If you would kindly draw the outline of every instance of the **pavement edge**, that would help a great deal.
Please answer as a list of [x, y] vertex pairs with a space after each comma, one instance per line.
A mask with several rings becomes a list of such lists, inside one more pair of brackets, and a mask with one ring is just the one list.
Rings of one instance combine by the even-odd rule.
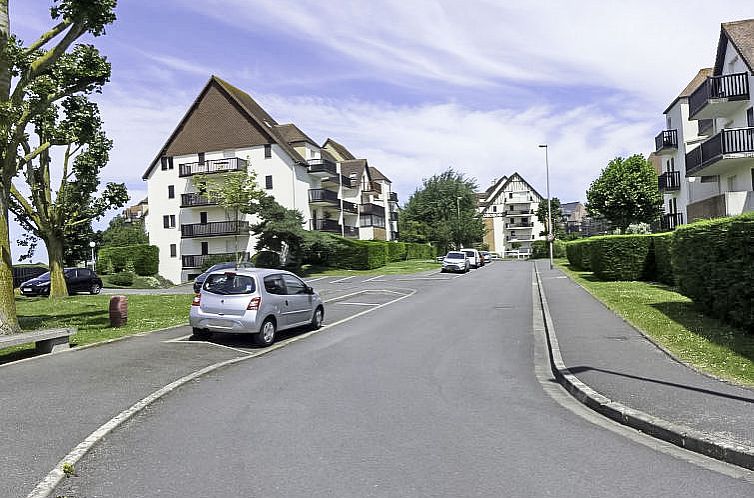
[[579, 380], [565, 365], [561, 356], [553, 322], [550, 314], [539, 271], [535, 262], [534, 268], [550, 357], [550, 366], [555, 379], [575, 398], [589, 408], [615, 421], [685, 449], [754, 471], [754, 447], [738, 444], [680, 425], [669, 422], [665, 420], [631, 408], [607, 398]]

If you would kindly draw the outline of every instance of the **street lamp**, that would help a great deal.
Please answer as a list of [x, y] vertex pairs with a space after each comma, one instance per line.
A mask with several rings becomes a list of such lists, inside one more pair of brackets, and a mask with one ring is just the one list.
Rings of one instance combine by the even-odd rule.
[[[457, 230], [461, 230], [460, 229], [460, 201], [462, 197], [457, 195], [456, 199], [457, 211], [457, 220], [458, 226]], [[461, 249], [461, 242], [457, 240], [457, 249]], [[456, 232], [458, 235], [458, 231]]]
[[542, 144], [537, 147], [545, 149], [546, 167], [546, 183], [548, 207], [548, 224], [547, 237], [549, 248], [549, 268], [553, 270], [553, 245], [554, 233], [552, 220], [550, 192], [549, 173], [548, 144]]
[[92, 261], [92, 271], [94, 271], [96, 270], [95, 265], [95, 256], [94, 249], [96, 245], [97, 244], [93, 241], [90, 241], [89, 245], [91, 249]]

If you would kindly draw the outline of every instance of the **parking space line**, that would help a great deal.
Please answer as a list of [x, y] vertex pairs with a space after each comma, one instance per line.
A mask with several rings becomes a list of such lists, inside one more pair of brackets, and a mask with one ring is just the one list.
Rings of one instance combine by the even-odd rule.
[[338, 302], [334, 304], [343, 305], [366, 306], [379, 306], [379, 303], [369, 303], [349, 302]]
[[329, 283], [338, 283], [343, 282], [350, 279], [355, 278], [355, 276], [348, 276], [350, 277], [346, 277], [336, 280], [335, 280]]
[[412, 278], [396, 279], [396, 281], [407, 281], [426, 280], [450, 280], [456, 277], [431, 277], [427, 276], [429, 277], [418, 277]]
[[386, 275], [379, 275], [365, 280], [361, 283], [364, 283], [377, 280], [378, 279], [385, 276]]
[[313, 279], [309, 279], [303, 280], [307, 283], [313, 282], [321, 280], [328, 278], [329, 278], [328, 276], [324, 276], [322, 277], [318, 277]]

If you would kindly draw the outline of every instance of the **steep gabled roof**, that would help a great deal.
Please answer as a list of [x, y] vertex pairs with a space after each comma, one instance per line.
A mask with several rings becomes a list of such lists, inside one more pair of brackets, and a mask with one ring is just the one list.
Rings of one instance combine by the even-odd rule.
[[699, 70], [697, 74], [694, 77], [674, 100], [673, 100], [663, 113], [667, 114], [670, 110], [680, 99], [689, 97], [708, 77], [712, 75], [713, 69], [711, 68], [704, 68]]
[[477, 199], [478, 205], [483, 206], [487, 205], [489, 203], [488, 199], [497, 191], [500, 186], [504, 184], [507, 179], [506, 175], [493, 182], [493, 184], [487, 188], [485, 192], [481, 193], [474, 193]]
[[714, 70], [715, 75], [722, 74], [722, 70], [728, 39], [743, 59], [747, 66], [750, 72], [754, 73], [754, 19], [749, 19], [732, 22], [722, 23]]
[[305, 142], [309, 143], [314, 146], [319, 147], [317, 143], [313, 140], [294, 124], [290, 123], [286, 123], [288, 124], [276, 125], [273, 127], [280, 133], [284, 140], [290, 144]]
[[539, 194], [523, 177], [516, 172], [514, 172], [511, 176], [507, 178], [493, 196], [487, 199], [484, 203], [479, 204], [484, 207], [483, 214], [500, 194], [505, 191], [505, 187], [514, 181], [520, 181], [524, 183], [529, 189], [541, 199], [545, 198]]
[[360, 179], [362, 175], [366, 172], [369, 179], [371, 182], [371, 177], [367, 163], [366, 159], [355, 159], [351, 160], [340, 161], [341, 169], [341, 174], [344, 176], [349, 177], [353, 174], [355, 174], [357, 179]]
[[342, 145], [328, 137], [322, 146], [323, 149], [328, 147], [332, 149], [341, 161], [351, 160], [355, 160], [356, 158], [351, 152]]
[[369, 165], [369, 169], [371, 174], [372, 179], [377, 180], [385, 181], [389, 183], [392, 183], [387, 177], [376, 168]]
[[[276, 128], [277, 122], [253, 99], [246, 93], [213, 74], [158, 153], [141, 178], [146, 180], [163, 155], [179, 155], [270, 143], [274, 143], [283, 149], [296, 164], [306, 165], [306, 161], [284, 138]], [[183, 129], [199, 109], [202, 115], [196, 118], [203, 122], [204, 126], [196, 126], [187, 130]], [[232, 117], [226, 113], [230, 110], [236, 111]], [[184, 130], [189, 136], [183, 138]], [[238, 126], [242, 122], [246, 126]]]

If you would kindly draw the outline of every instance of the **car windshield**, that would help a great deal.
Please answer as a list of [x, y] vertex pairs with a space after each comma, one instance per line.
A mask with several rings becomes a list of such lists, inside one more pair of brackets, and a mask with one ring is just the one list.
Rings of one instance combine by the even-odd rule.
[[37, 280], [44, 281], [50, 281], [50, 272], [48, 271], [36, 277]]
[[256, 290], [255, 286], [255, 282], [252, 277], [245, 275], [240, 275], [230, 272], [222, 274], [215, 274], [209, 275], [203, 287], [204, 290], [217, 294], [226, 295], [239, 295], [252, 293]]
[[445, 257], [445, 258], [456, 259], [462, 259], [466, 257], [467, 256], [463, 253], [459, 252], [449, 252]]

